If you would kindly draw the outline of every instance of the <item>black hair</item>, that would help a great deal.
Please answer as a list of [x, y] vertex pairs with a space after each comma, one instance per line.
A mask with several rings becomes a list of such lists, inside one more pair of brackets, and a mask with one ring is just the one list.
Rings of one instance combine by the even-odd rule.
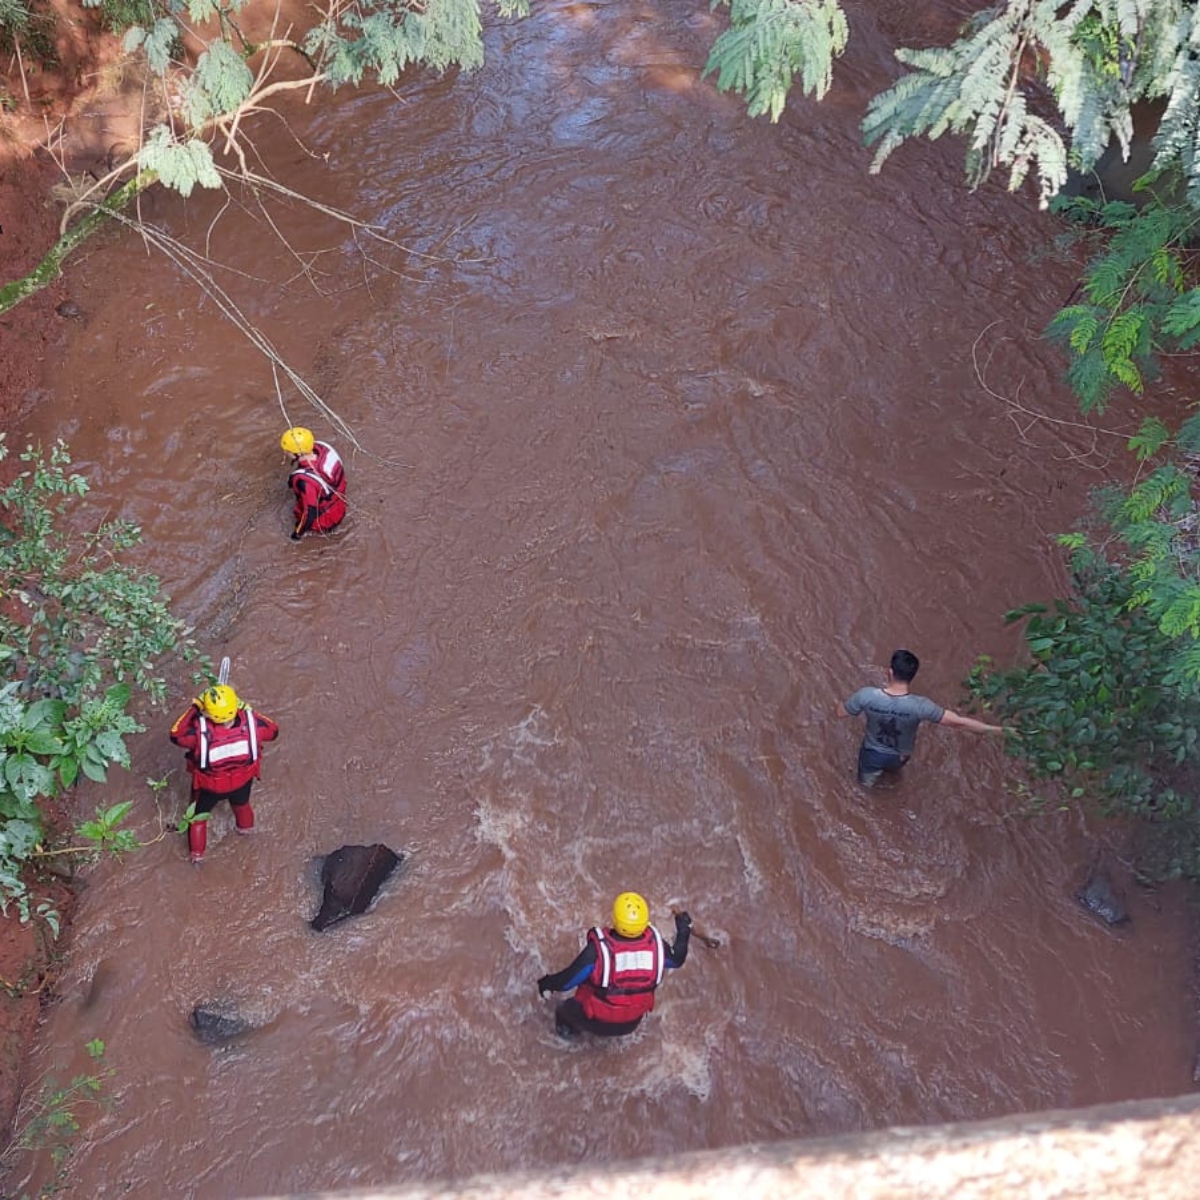
[[915, 654], [905, 649], [898, 649], [891, 655], [890, 668], [895, 679], [900, 682], [908, 683], [915, 677], [920, 665], [919, 660]]

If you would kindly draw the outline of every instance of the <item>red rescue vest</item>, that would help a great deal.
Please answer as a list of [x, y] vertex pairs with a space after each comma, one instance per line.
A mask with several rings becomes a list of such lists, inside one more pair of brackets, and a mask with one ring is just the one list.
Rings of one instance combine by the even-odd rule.
[[576, 989], [575, 996], [587, 1017], [603, 1022], [618, 1023], [635, 1022], [654, 1008], [654, 991], [661, 982], [665, 964], [665, 950], [661, 936], [653, 926], [648, 926], [641, 936], [633, 939], [618, 937], [610, 930], [595, 927], [586, 935], [596, 951], [596, 962], [588, 979]]
[[344, 499], [346, 482], [344, 466], [337, 452], [332, 446], [319, 441], [314, 443], [314, 452], [317, 458], [316, 467], [297, 466], [289, 476], [289, 483], [293, 484], [299, 476], [314, 481], [320, 489], [322, 506], [335, 497]]
[[223, 793], [235, 790], [248, 780], [260, 776], [260, 749], [257, 724], [253, 710], [247, 706], [240, 710], [232, 725], [225, 726], [211, 722], [202, 712], [196, 717], [197, 745], [191, 757], [192, 772], [195, 785], [210, 791]]

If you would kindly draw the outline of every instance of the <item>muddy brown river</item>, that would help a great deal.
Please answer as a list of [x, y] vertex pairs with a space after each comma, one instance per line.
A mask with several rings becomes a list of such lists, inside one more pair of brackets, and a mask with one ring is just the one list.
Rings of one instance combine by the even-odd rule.
[[[65, 438], [94, 485], [92, 518], [119, 513], [143, 526], [138, 562], [158, 575], [210, 655], [231, 655], [235, 687], [282, 726], [255, 794], [259, 836], [235, 839], [227, 806], [213, 820], [207, 863], [192, 869], [179, 834], [95, 871], [81, 901], [60, 998], [45, 1018], [36, 1067], [61, 1077], [85, 1069], [88, 1039], [107, 1043], [109, 1104], [85, 1114], [69, 1176], [72, 1196], [223, 1198], [417, 1181], [1177, 1093], [1190, 1087], [1193, 1045], [1186, 911], [1178, 895], [1128, 890], [1134, 922], [1114, 933], [1082, 912], [1071, 895], [1096, 856], [1110, 858], [1118, 836], [1067, 811], [1031, 819], [998, 744], [929, 727], [900, 786], [867, 796], [852, 778], [859, 725], [829, 719], [834, 703], [881, 675], [897, 645], [923, 656], [919, 690], [953, 706], [976, 654], [1015, 655], [1003, 611], [1064, 586], [1053, 534], [1070, 527], [1102, 473], [1087, 431], [1023, 418], [1007, 401], [1074, 422], [1057, 355], [1036, 337], [1077, 277], [1029, 195], [964, 190], [959, 145], [907, 147], [873, 178], [857, 127], [868, 97], [892, 79], [891, 47], [952, 26], [960, 5], [851, 5], [853, 43], [825, 104], [800, 101], [773, 127], [697, 78], [718, 20], [701, 3], [546, 3], [524, 22], [488, 24], [488, 66], [472, 76], [406, 78], [397, 95], [352, 92], [260, 128], [262, 156], [286, 185], [378, 224], [397, 245], [368, 242], [298, 202], [269, 206], [294, 255], [248, 203], [223, 211], [211, 195], [147, 198], [145, 216], [234, 269], [217, 276], [244, 312], [354, 433], [351, 441], [282, 379], [282, 408], [268, 363], [181, 273], [124, 236], [92, 246], [69, 277], [84, 312], [30, 435]], [[724, 942], [666, 978], [657, 1010], [631, 1040], [565, 1045], [533, 981], [565, 965], [623, 889], [642, 890], [665, 930], [675, 901]], [[292, 544], [279, 434], [293, 420], [334, 441], [348, 461], [350, 516], [337, 536]], [[410, 856], [369, 914], [316, 935], [313, 858], [342, 844], [379, 842]], [[165, 733], [192, 686], [177, 677], [169, 713], [149, 713], [132, 772], [86, 804], [137, 796], [135, 828], [150, 841], [159, 827], [147, 778], [170, 777], [160, 809], [174, 819], [187, 801], [181, 757]], [[229, 997], [262, 1028], [233, 1048], [205, 1048], [188, 1029], [194, 1004]], [[51, 1166], [34, 1159], [21, 1187], [47, 1182]]]

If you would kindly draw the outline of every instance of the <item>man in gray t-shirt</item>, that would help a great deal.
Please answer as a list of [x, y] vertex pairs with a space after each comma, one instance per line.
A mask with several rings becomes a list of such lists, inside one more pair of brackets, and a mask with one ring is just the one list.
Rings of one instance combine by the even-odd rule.
[[966, 729], [975, 732], [1003, 732], [1003, 728], [960, 715], [910, 691], [910, 685], [919, 667], [919, 660], [909, 650], [897, 650], [892, 656], [885, 687], [862, 687], [836, 709], [836, 715], [853, 717], [863, 714], [867, 719], [858, 762], [858, 781], [866, 787], [874, 786], [883, 774], [899, 771], [911, 757], [918, 728], [922, 721]]

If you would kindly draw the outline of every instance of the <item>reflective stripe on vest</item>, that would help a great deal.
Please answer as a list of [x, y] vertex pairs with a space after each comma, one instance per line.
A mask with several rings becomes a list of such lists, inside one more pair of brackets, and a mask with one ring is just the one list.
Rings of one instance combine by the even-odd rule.
[[258, 762], [259, 752], [256, 722], [252, 709], [247, 707], [242, 710], [247, 717], [247, 727], [246, 736], [224, 742], [214, 747], [210, 746], [211, 735], [208, 720], [204, 714], [199, 714], [199, 745], [198, 766], [202, 771], [231, 759], [249, 757], [249, 763]]
[[653, 949], [644, 945], [645, 934], [640, 940], [644, 944], [627, 949], [621, 943], [610, 940], [602, 927], [593, 928], [600, 969], [596, 985], [604, 990], [613, 987], [613, 980], [632, 973], [654, 973], [654, 983], [633, 989], [614, 989], [621, 994], [652, 990], [660, 984], [665, 967], [665, 950], [661, 936], [655, 927], [649, 925], [646, 932], [653, 937]]
[[314, 445], [323, 452], [318, 459], [318, 467], [322, 474], [331, 482], [335, 480], [339, 470], [344, 470], [340, 457], [334, 447], [322, 442], [318, 442]]
[[298, 468], [291, 473], [289, 479], [289, 483], [298, 477], [303, 477], [314, 481], [322, 490], [322, 494], [325, 498], [334, 493], [334, 487], [318, 472], [302, 468]]
[[339, 471], [344, 469], [339, 455], [333, 447], [321, 442], [316, 442], [313, 450], [318, 452], [316, 469], [297, 467], [290, 473], [289, 483], [298, 476], [314, 480], [322, 490], [323, 497], [327, 498], [332, 495], [338, 494], [334, 481]]

